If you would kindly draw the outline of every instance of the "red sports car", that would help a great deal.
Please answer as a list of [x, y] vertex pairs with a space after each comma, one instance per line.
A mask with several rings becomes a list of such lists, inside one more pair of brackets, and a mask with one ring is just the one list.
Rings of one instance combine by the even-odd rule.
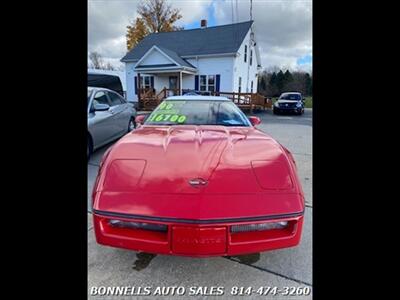
[[271, 137], [255, 127], [261, 120], [256, 117], [247, 118], [237, 106], [225, 97], [193, 96], [168, 97], [153, 111], [145, 121], [143, 116], [137, 117], [137, 122], [142, 124], [134, 131], [127, 134], [105, 153], [101, 162], [93, 191], [93, 216], [96, 239], [98, 244], [152, 253], [188, 256], [213, 256], [238, 255], [294, 246], [298, 245], [301, 235], [304, 210], [304, 195], [297, 175], [295, 162], [290, 152]]

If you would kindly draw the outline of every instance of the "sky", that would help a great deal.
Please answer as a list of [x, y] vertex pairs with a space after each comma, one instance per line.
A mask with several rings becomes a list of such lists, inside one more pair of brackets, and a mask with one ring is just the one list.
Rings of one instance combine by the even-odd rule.
[[[312, 0], [253, 0], [252, 9], [256, 37], [260, 52], [262, 68], [270, 69], [274, 67], [293, 70], [312, 71]], [[136, 10], [139, 0], [88, 0], [88, 52], [95, 51], [100, 53], [106, 62], [109, 62], [118, 68], [124, 68], [120, 60], [126, 53], [126, 26], [137, 17]], [[168, 0], [172, 7], [180, 9], [182, 16], [175, 24], [186, 29], [200, 28], [200, 19], [207, 19], [208, 27], [247, 21], [250, 20], [250, 0]]]

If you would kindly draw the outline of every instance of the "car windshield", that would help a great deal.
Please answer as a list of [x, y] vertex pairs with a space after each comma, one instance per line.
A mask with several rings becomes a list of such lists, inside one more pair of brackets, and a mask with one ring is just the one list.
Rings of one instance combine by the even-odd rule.
[[279, 99], [282, 100], [301, 100], [301, 96], [298, 94], [284, 94], [282, 95], [281, 95]]
[[233, 103], [229, 101], [197, 100], [165, 100], [155, 109], [147, 119], [145, 123], [147, 125], [211, 125], [234, 126], [251, 126], [251, 124], [243, 112]]

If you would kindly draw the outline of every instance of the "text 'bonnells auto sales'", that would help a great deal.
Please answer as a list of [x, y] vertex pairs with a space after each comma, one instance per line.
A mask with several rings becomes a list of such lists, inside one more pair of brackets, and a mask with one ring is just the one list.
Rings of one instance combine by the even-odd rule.
[[205, 287], [197, 286], [192, 286], [187, 288], [183, 286], [163, 286], [153, 287], [147, 286], [143, 287], [127, 286], [110, 287], [102, 286], [93, 286], [90, 290], [90, 295], [93, 296], [160, 296], [182, 296], [186, 295], [191, 296], [215, 296], [224, 295], [224, 287], [218, 286]]

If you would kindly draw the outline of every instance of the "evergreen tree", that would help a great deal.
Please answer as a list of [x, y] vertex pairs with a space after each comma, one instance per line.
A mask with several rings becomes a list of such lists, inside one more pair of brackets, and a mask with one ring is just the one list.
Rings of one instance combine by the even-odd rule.
[[276, 72], [273, 72], [270, 78], [269, 83], [269, 89], [271, 93], [270, 97], [271, 96], [277, 96], [278, 92], [279, 92], [277, 86], [277, 76]]
[[305, 91], [306, 95], [310, 96], [311, 94], [312, 96], [312, 80], [311, 76], [307, 73], [305, 75]]
[[282, 70], [280, 70], [277, 74], [276, 82], [276, 86], [278, 90], [278, 93], [281, 94], [283, 90], [283, 88], [285, 84], [285, 76]]
[[285, 83], [291, 83], [289, 82], [293, 81], [293, 77], [289, 70], [285, 70], [287, 71], [284, 73], [284, 79]]
[[269, 83], [271, 86], [275, 86], [277, 82], [277, 75], [274, 71], [273, 74], [271, 76]]
[[261, 78], [260, 81], [259, 85], [260, 87], [260, 91], [264, 93], [266, 90], [266, 74], [261, 74], [263, 75], [259, 77]]

